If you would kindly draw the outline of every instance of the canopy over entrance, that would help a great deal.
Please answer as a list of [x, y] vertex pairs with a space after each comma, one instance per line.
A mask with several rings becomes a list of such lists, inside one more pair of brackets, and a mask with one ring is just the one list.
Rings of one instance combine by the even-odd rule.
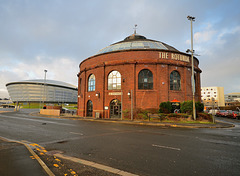
[[170, 102], [173, 103], [180, 103], [180, 101], [176, 99], [174, 99]]

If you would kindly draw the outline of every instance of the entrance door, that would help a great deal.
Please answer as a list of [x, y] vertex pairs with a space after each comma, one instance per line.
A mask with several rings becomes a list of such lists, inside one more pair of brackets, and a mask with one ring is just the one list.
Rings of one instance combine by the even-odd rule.
[[91, 100], [90, 99], [87, 103], [87, 117], [92, 117], [93, 113], [92, 115], [93, 109], [93, 104]]
[[121, 102], [119, 100], [115, 99], [116, 100], [112, 100], [110, 104], [110, 118], [121, 118]]

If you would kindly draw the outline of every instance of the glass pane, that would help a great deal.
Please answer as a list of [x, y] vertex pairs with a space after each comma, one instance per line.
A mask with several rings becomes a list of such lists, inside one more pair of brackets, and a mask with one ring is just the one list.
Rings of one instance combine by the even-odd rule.
[[118, 84], [117, 87], [117, 89], [121, 89], [121, 84]]
[[121, 78], [117, 78], [117, 83], [121, 83]]

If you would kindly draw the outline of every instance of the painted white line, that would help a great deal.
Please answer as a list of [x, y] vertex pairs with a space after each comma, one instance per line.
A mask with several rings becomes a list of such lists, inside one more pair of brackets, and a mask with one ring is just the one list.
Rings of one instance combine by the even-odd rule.
[[61, 154], [58, 153], [53, 155], [56, 156], [56, 157], [72, 161], [78, 163], [86, 165], [92, 167], [110, 172], [116, 174], [124, 176], [136, 176], [138, 175], [127, 172], [114, 168], [100, 164], [93, 162], [89, 161], [74, 157], [68, 156]]
[[25, 118], [18, 116], [13, 117], [9, 116], [6, 116], [0, 115], [0, 117], [8, 118], [20, 120], [31, 121], [43, 123], [50, 124], [62, 125], [67, 126], [77, 126], [73, 124], [62, 123], [51, 121], [46, 120], [42, 120], [38, 119], [40, 120], [37, 119]]
[[80, 133], [70, 132], [72, 134], [82, 135], [84, 134]]
[[163, 148], [168, 149], [176, 150], [180, 151], [181, 149], [180, 148], [176, 148], [167, 146], [158, 145], [152, 144], [153, 147]]

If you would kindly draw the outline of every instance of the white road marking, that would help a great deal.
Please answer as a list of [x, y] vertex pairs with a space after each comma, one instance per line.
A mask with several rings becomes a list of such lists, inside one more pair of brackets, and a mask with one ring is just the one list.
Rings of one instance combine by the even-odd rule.
[[21, 120], [30, 121], [39, 122], [49, 124], [63, 125], [66, 126], [77, 126], [73, 124], [62, 123], [46, 120], [35, 119], [29, 118], [25, 118], [17, 116], [13, 117], [9, 116], [0, 115], [0, 117], [8, 118]]
[[80, 133], [70, 132], [72, 134], [82, 135], [84, 134]]
[[176, 148], [167, 146], [158, 145], [152, 144], [153, 147], [163, 148], [168, 149], [176, 150], [180, 151], [181, 149], [180, 148]]

